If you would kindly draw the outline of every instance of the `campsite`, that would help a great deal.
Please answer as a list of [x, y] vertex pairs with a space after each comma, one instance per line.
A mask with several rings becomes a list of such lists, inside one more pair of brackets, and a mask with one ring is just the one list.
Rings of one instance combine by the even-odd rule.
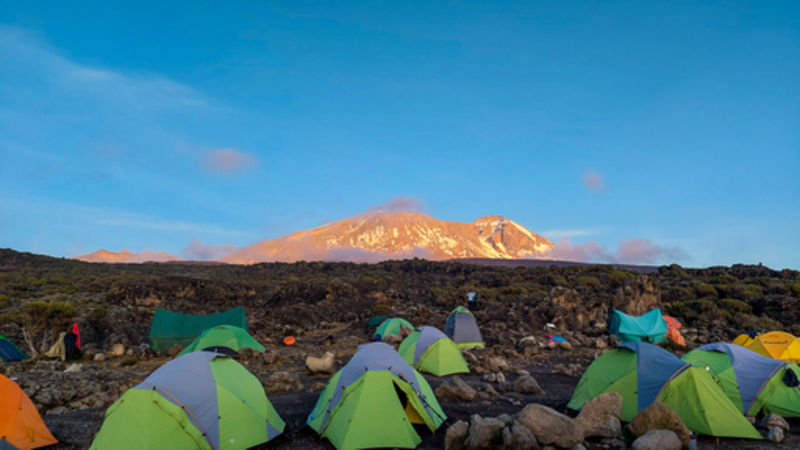
[[[364, 346], [380, 345], [390, 353], [371, 359], [406, 367], [404, 376], [375, 373], [357, 386], [386, 393], [381, 383], [408, 379], [411, 370], [429, 386], [419, 402], [412, 402], [407, 385], [404, 403], [408, 419], [419, 418], [404, 446], [422, 448], [444, 448], [447, 429], [462, 420], [470, 424], [476, 414], [490, 426], [496, 418], [513, 421], [535, 412], [530, 405], [543, 405], [575, 419], [580, 386], [613, 351], [635, 362], [640, 352], [656, 355], [651, 363], [640, 358], [639, 364], [673, 367], [675, 375], [657, 395], [664, 404], [679, 409], [686, 392], [696, 392], [705, 408], [721, 408], [735, 429], [707, 428], [684, 415], [683, 421], [697, 427], [699, 448], [795, 448], [800, 445], [799, 398], [785, 403], [783, 393], [799, 389], [785, 386], [784, 374], [795, 362], [773, 359], [741, 346], [759, 368], [749, 388], [742, 384], [749, 373], [728, 360], [723, 347], [708, 347], [715, 342], [729, 343], [750, 330], [799, 332], [800, 272], [790, 270], [776, 271], [755, 265], [696, 269], [668, 266], [644, 273], [607, 266], [507, 267], [413, 260], [368, 264], [334, 263], [261, 264], [248, 267], [186, 264], [92, 264], [2, 250], [0, 333], [29, 359], [0, 363], [0, 371], [25, 392], [58, 443], [52, 448], [87, 448], [97, 440], [133, 432], [108, 418], [124, 417], [125, 406], [114, 406], [122, 398], [134, 398], [142, 383], [168, 387], [158, 374], [187, 357], [209, 354], [220, 372], [262, 384], [269, 405], [261, 417], [263, 434], [251, 437], [265, 448], [331, 448], [336, 436], [319, 434], [313, 425], [315, 405], [335, 395], [338, 372], [360, 364], [354, 355]], [[642, 391], [630, 401], [622, 388], [622, 430], [614, 437], [586, 437], [586, 448], [627, 448], [632, 441], [623, 429], [647, 401]], [[745, 420], [744, 409], [760, 418], [770, 411], [785, 417], [789, 428], [780, 444], [764, 439], [769, 430]], [[79, 326], [81, 355], [74, 359], [43, 355], [74, 323]], [[480, 302], [472, 312], [461, 305], [468, 289], [480, 293]], [[31, 308], [59, 311], [34, 324], [25, 313]], [[667, 331], [676, 322], [687, 347], [677, 345]], [[375, 338], [379, 325], [391, 318], [403, 318], [382, 327], [399, 333]], [[480, 333], [455, 323], [457, 314], [473, 320]], [[405, 420], [401, 410], [380, 412], [394, 423]], [[674, 320], [650, 324], [655, 308]], [[458, 333], [466, 334], [470, 345], [458, 352]], [[741, 391], [730, 391], [730, 379], [739, 379]], [[705, 296], [709, 285], [726, 296]], [[653, 371], [632, 369], [634, 378]], [[229, 423], [220, 421], [219, 430], [232, 430]], [[229, 354], [213, 353], [224, 348], [236, 347]], [[439, 405], [427, 405], [432, 392]], [[31, 358], [30, 341], [40, 356]], [[709, 361], [693, 365], [681, 359]], [[491, 442], [503, 446], [500, 433]], [[624, 348], [616, 334], [629, 341]]]

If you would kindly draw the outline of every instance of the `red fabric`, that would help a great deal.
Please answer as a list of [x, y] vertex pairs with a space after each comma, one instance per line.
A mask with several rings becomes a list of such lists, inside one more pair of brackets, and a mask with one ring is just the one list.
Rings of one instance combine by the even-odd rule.
[[78, 324], [74, 323], [72, 329], [72, 333], [73, 333], [77, 336], [75, 346], [79, 351], [81, 347], [81, 345], [80, 336]]

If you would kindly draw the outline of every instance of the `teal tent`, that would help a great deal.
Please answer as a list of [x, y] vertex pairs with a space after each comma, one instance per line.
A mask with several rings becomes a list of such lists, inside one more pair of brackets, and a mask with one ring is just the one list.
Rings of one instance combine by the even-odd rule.
[[183, 314], [157, 308], [148, 338], [154, 350], [158, 352], [165, 352], [176, 344], [185, 347], [206, 330], [221, 325], [231, 325], [239, 327], [247, 331], [247, 326], [244, 308], [240, 306], [217, 314], [204, 315]]
[[668, 328], [659, 307], [652, 310], [640, 316], [632, 316], [612, 308], [608, 326], [609, 332], [619, 338], [622, 342], [641, 341], [655, 343], [659, 343], [665, 340]]

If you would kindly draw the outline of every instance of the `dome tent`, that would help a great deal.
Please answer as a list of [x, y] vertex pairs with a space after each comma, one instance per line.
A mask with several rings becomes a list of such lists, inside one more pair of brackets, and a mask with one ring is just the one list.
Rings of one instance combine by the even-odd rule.
[[250, 348], [262, 353], [266, 349], [248, 333], [246, 329], [231, 325], [219, 325], [204, 331], [181, 352], [179, 356], [196, 351], [208, 349], [217, 351], [220, 353], [238, 352], [241, 348]]
[[485, 345], [481, 333], [474, 316], [468, 309], [462, 306], [457, 306], [449, 315], [446, 321], [444, 329], [444, 333], [454, 341], [459, 348], [483, 348]]
[[456, 344], [439, 330], [433, 327], [424, 326], [419, 328], [408, 336], [401, 344], [398, 351], [405, 361], [421, 372], [427, 372], [437, 376], [442, 376], [457, 373], [469, 373], [469, 368]]
[[408, 332], [414, 331], [414, 326], [408, 321], [402, 318], [395, 317], [383, 320], [377, 328], [372, 338], [373, 341], [381, 341], [388, 335], [393, 334], [398, 335], [402, 335], [402, 330], [407, 328]]
[[31, 400], [15, 382], [0, 373], [0, 449], [5, 444], [10, 448], [29, 449], [47, 446], [58, 443], [57, 439], [51, 434]]
[[142, 382], [130, 389], [106, 411], [102, 426], [91, 445], [93, 449], [119, 448], [124, 449], [196, 448], [230, 449], [252, 447], [266, 442], [283, 432], [284, 423], [267, 398], [259, 380], [236, 361], [213, 352], [193, 352], [177, 358], [163, 365]]
[[785, 382], [785, 378], [791, 378], [786, 371], [792, 371], [796, 376], [800, 374], [800, 368], [794, 363], [769, 358], [738, 345], [727, 343], [714, 343], [701, 346], [685, 355], [682, 359], [695, 365], [707, 367], [712, 376], [718, 380], [721, 388], [732, 402], [746, 415], [755, 416], [761, 412], [765, 414], [776, 413], [784, 417], [800, 417], [800, 389]]
[[606, 351], [593, 361], [581, 378], [567, 406], [575, 410], [581, 409], [586, 402], [605, 392], [618, 392], [623, 399], [622, 420], [631, 421], [637, 413], [657, 400], [674, 410], [688, 428], [698, 433], [712, 436], [762, 439], [762, 437], [729, 399], [705, 369], [695, 367], [656, 345], [640, 342], [630, 342]]
[[773, 331], [763, 334], [759, 334], [751, 338], [746, 334], [741, 335], [735, 339], [733, 343], [744, 346], [762, 355], [772, 358], [785, 361], [800, 363], [800, 342], [792, 334], [780, 331]]
[[0, 334], [0, 360], [7, 362], [26, 360], [27, 356], [12, 342], [4, 336]]
[[331, 377], [308, 418], [306, 424], [328, 440], [339, 449], [386, 447], [415, 448], [422, 440], [413, 427], [413, 423], [423, 424], [433, 432], [447, 419], [426, 380], [403, 360], [391, 345], [379, 342], [362, 345], [348, 363]]

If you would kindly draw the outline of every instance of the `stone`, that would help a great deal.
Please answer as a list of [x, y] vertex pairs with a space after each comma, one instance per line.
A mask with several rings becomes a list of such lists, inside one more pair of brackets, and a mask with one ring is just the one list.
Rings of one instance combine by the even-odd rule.
[[627, 428], [635, 438], [643, 435], [648, 431], [653, 430], [664, 429], [673, 431], [678, 437], [682, 446], [688, 447], [690, 432], [678, 415], [671, 409], [658, 400], [638, 413], [628, 425]]
[[478, 359], [476, 355], [467, 349], [461, 349], [461, 352], [463, 356], [468, 363], [477, 363]]
[[599, 395], [590, 401], [585, 403], [576, 419], [584, 429], [585, 437], [603, 437], [612, 438], [618, 436], [621, 431], [621, 424], [619, 419], [621, 415], [623, 403], [622, 397], [617, 392], [610, 392]]
[[311, 390], [321, 390], [325, 388], [326, 386], [326, 384], [322, 382], [314, 382], [310, 387]]
[[786, 420], [781, 416], [775, 413], [771, 413], [763, 418], [760, 423], [760, 426], [766, 429], [771, 429], [775, 427], [783, 428], [783, 431], [789, 431], [789, 426]]
[[504, 358], [497, 356], [493, 356], [488, 358], [487, 363], [487, 368], [492, 372], [496, 372], [507, 371], [511, 369], [508, 363]]
[[664, 429], [655, 429], [648, 431], [633, 441], [631, 449], [636, 450], [681, 450], [683, 447], [681, 441], [673, 431]]
[[96, 353], [94, 356], [93, 360], [96, 361], [104, 361], [106, 358], [105, 354], [101, 353]]
[[577, 421], [546, 406], [532, 403], [525, 406], [518, 417], [518, 421], [530, 429], [540, 444], [554, 444], [559, 447], [566, 448], [570, 448], [584, 440], [584, 433], [582, 427]]
[[769, 430], [767, 435], [767, 439], [775, 443], [780, 443], [784, 438], [784, 429], [779, 426], [775, 426]]
[[295, 374], [294, 376], [284, 371], [279, 371], [269, 375], [264, 383], [265, 390], [269, 393], [273, 393], [293, 391], [301, 390], [304, 387]]
[[448, 428], [445, 435], [445, 450], [465, 450], [465, 441], [469, 431], [469, 424], [463, 420], [459, 420], [449, 427]]
[[496, 375], [496, 379], [497, 383], [505, 383], [506, 381], [505, 375], [501, 372], [498, 372]]
[[604, 349], [608, 347], [608, 344], [605, 338], [599, 337], [595, 340], [594, 344], [596, 348], [600, 349]]
[[113, 345], [112, 346], [109, 351], [109, 356], [116, 357], [117, 357], [121, 356], [125, 354], [125, 346], [122, 344], [118, 343]]
[[322, 357], [307, 356], [305, 363], [307, 368], [310, 373], [315, 374], [321, 373], [326, 374], [331, 374], [335, 372], [335, 356], [333, 352], [325, 352]]
[[544, 390], [540, 387], [538, 383], [532, 376], [528, 375], [524, 375], [517, 378], [513, 383], [513, 390], [516, 392], [526, 394], [531, 394], [537, 396], [542, 396], [545, 394]]
[[500, 394], [493, 388], [491, 384], [486, 383], [483, 390], [487, 395], [490, 398], [496, 398], [500, 396]]
[[497, 381], [497, 377], [495, 373], [488, 373], [483, 376], [483, 380], [490, 383], [493, 383]]
[[245, 361], [251, 361], [255, 359], [259, 356], [259, 352], [252, 348], [246, 347], [240, 349], [237, 353], [239, 359]]
[[578, 443], [569, 450], [587, 450], [585, 446], [582, 443]]
[[173, 357], [173, 358], [179, 354], [183, 349], [183, 347], [178, 344], [174, 344], [167, 352], [168, 356]]
[[449, 381], [441, 384], [435, 391], [437, 399], [443, 400], [469, 402], [473, 401], [477, 395], [477, 391], [457, 376], [453, 376]]
[[520, 450], [539, 450], [539, 445], [537, 439], [531, 430], [520, 422], [515, 420], [512, 424], [510, 428], [511, 435], [513, 439], [512, 445], [506, 447]]
[[568, 351], [572, 351], [573, 349], [573, 345], [567, 341], [562, 341], [558, 343], [558, 347], [564, 350]]
[[64, 373], [76, 373], [81, 372], [82, 368], [82, 365], [77, 363], [73, 363], [68, 366], [64, 371]]
[[387, 335], [383, 337], [383, 342], [384, 342], [390, 345], [399, 345], [403, 340], [402, 336], [395, 334], [387, 334]]
[[472, 416], [470, 423], [469, 432], [466, 441], [466, 447], [469, 449], [486, 449], [493, 448], [501, 436], [502, 431], [505, 426], [504, 422], [496, 418], [483, 418], [476, 414]]

